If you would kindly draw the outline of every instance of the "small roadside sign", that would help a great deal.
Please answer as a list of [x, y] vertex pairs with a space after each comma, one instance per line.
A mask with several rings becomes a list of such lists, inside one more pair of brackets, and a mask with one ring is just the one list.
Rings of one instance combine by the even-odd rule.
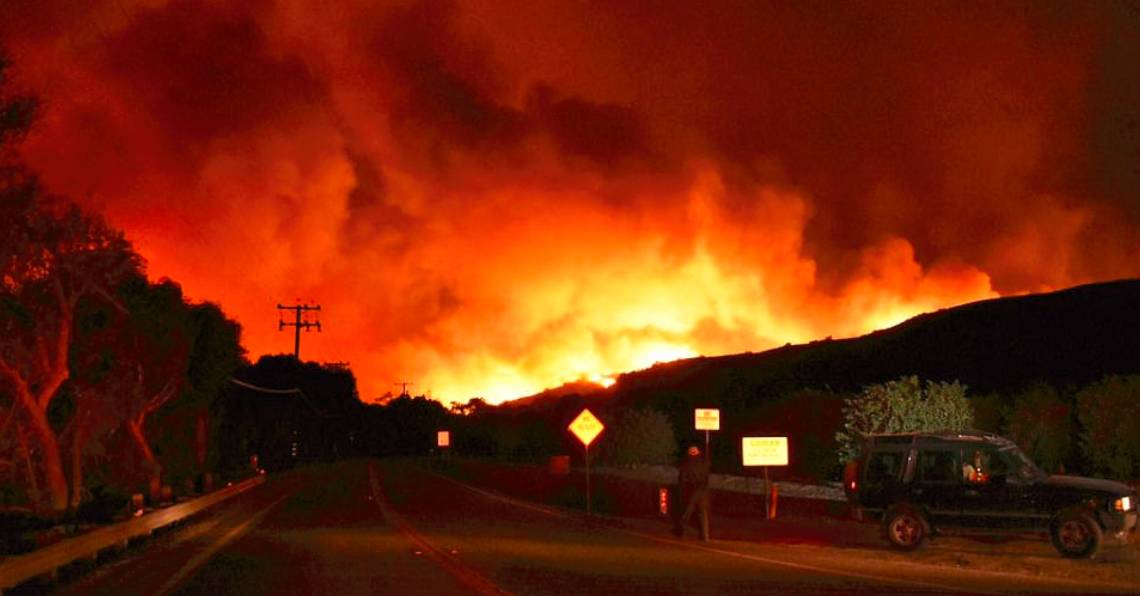
[[584, 409], [567, 428], [582, 442], [584, 446], [588, 447], [603, 430], [604, 426], [598, 418], [588, 409]]
[[695, 430], [720, 431], [720, 413], [719, 409], [695, 409]]
[[580, 414], [568, 425], [568, 429], [582, 442], [585, 452], [586, 476], [586, 507], [587, 515], [592, 515], [590, 477], [590, 467], [589, 446], [605, 427], [602, 423], [588, 408], [584, 408]]
[[437, 431], [437, 446], [443, 448], [450, 446], [450, 432], [445, 430]]
[[742, 442], [743, 466], [783, 466], [788, 465], [788, 444], [787, 437], [743, 437]]
[[782, 437], [742, 437], [742, 453], [743, 465], [747, 467], [759, 466], [763, 468], [765, 487], [765, 519], [772, 520], [775, 516], [775, 496], [768, 472], [768, 466], [788, 466], [788, 441], [786, 436]]

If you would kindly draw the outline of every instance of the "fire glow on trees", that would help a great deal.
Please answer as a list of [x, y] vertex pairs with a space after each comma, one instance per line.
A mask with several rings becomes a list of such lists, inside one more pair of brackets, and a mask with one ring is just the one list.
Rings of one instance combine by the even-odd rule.
[[1020, 7], [799, 6], [571, 3], [347, 2], [332, 10], [315, 4], [145, 0], [74, 4], [15, 1], [0, 25], [21, 86], [41, 96], [44, 115], [23, 149], [49, 188], [106, 214], [149, 261], [149, 275], [173, 277], [195, 298], [215, 300], [242, 322], [250, 354], [289, 352], [290, 338], [277, 332], [274, 303], [314, 299], [324, 304], [324, 333], [305, 338], [307, 358], [351, 362], [365, 397], [381, 394], [394, 379], [410, 378], [442, 400], [506, 399], [578, 379], [611, 382], [605, 375], [687, 356], [755, 350], [827, 336], [848, 336], [894, 324], [913, 314], [999, 294], [1040, 290], [1137, 274], [1140, 157], [1137, 20], [1126, 4], [1032, 2]]

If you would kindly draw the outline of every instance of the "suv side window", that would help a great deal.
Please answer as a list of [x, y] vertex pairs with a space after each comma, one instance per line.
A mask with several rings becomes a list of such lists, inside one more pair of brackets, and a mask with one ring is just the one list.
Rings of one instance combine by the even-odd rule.
[[871, 454], [868, 461], [865, 482], [869, 484], [880, 485], [886, 482], [898, 481], [904, 461], [905, 452], [893, 451], [879, 451]]
[[970, 484], [987, 484], [995, 476], [1007, 476], [1009, 472], [1009, 467], [1008, 463], [999, 451], [989, 446], [981, 446], [974, 448], [965, 448], [962, 453], [963, 461], [963, 480]]
[[946, 483], [959, 483], [962, 476], [958, 455], [956, 450], [923, 449], [919, 451], [915, 473], [916, 480], [923, 482]]

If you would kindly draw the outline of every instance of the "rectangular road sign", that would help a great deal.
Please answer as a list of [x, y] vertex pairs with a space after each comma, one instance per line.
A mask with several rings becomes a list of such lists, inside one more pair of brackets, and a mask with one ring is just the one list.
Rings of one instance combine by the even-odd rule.
[[718, 431], [720, 428], [720, 413], [719, 409], [698, 409], [695, 409], [695, 430], [705, 430]]
[[442, 448], [443, 447], [449, 447], [450, 443], [450, 435], [449, 431], [443, 430], [445, 431], [438, 431], [437, 436], [437, 446]]
[[604, 425], [588, 409], [584, 409], [567, 428], [587, 447], [604, 429]]
[[743, 437], [742, 442], [743, 466], [783, 466], [788, 465], [788, 444], [787, 437]]

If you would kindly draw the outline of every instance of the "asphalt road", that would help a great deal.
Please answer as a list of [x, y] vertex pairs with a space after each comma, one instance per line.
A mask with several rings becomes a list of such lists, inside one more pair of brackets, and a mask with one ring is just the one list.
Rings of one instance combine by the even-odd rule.
[[1038, 578], [894, 562], [828, 545], [794, 547], [737, 540], [675, 540], [661, 521], [600, 519], [515, 500], [435, 474], [428, 466], [406, 461], [357, 461], [303, 468], [280, 476], [221, 505], [187, 525], [152, 539], [144, 548], [59, 587], [60, 592], [84, 594], [471, 594], [627, 594], [1072, 592], [1086, 586], [1078, 580]]

